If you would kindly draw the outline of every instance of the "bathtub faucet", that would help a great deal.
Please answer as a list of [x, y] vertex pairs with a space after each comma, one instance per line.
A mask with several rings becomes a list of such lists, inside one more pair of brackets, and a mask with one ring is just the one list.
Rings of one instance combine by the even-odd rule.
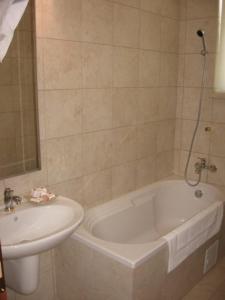
[[216, 165], [212, 164], [207, 164], [207, 162], [205, 158], [198, 157], [200, 158], [197, 158], [201, 161], [196, 162], [195, 165], [195, 172], [196, 174], [200, 174], [202, 171], [203, 169], [208, 170], [212, 172], [216, 172], [217, 170], [217, 169]]

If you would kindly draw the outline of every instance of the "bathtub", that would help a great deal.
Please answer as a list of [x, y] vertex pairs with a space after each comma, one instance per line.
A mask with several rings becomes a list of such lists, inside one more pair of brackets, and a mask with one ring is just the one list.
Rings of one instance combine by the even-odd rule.
[[[220, 203], [222, 212], [224, 196], [216, 187], [206, 184], [201, 184], [197, 187], [190, 187], [182, 180], [169, 180], [167, 181], [160, 181], [111, 201], [88, 210], [84, 222], [72, 236], [73, 239], [78, 240], [99, 252], [103, 253], [131, 268], [137, 267], [157, 252], [168, 243], [169, 237], [173, 236], [177, 231], [182, 232], [183, 229], [192, 228], [196, 222], [208, 216], [208, 212], [216, 205]], [[211, 231], [211, 236], [214, 235], [219, 231], [222, 220], [220, 220], [215, 231]], [[202, 194], [199, 198], [195, 195], [197, 190]], [[206, 228], [201, 223], [203, 235]], [[201, 240], [197, 236], [197, 241]], [[222, 213], [219, 217], [222, 219]]]

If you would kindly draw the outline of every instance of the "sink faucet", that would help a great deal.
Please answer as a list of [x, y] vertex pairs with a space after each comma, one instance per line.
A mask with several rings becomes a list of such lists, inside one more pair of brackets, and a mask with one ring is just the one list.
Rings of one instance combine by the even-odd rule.
[[15, 206], [16, 203], [16, 205], [21, 204], [22, 200], [22, 198], [18, 196], [15, 196], [13, 195], [14, 191], [12, 189], [8, 188], [6, 188], [4, 192], [4, 197], [5, 211], [6, 211], [10, 212], [14, 210]]

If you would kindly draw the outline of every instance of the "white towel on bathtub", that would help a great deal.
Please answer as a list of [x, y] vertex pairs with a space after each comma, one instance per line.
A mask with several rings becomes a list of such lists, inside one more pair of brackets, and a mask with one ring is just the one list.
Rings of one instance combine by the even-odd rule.
[[169, 255], [168, 272], [173, 270], [191, 254], [209, 239], [219, 232], [221, 225], [223, 217], [223, 201], [218, 201], [199, 214], [198, 214], [188, 221], [176, 229], [172, 231], [164, 237], [167, 240], [169, 248]]

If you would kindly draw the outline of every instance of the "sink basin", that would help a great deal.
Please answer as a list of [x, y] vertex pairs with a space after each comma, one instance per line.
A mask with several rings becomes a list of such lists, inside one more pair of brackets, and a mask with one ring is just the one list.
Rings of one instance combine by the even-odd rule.
[[4, 212], [3, 207], [0, 211], [0, 238], [2, 245], [3, 259], [15, 259], [35, 255], [54, 247], [72, 234], [72, 233], [83, 220], [84, 214], [83, 208], [75, 201], [58, 195], [56, 199], [40, 205], [29, 203], [25, 203], [20, 206], [17, 206], [15, 212], [9, 213]]

